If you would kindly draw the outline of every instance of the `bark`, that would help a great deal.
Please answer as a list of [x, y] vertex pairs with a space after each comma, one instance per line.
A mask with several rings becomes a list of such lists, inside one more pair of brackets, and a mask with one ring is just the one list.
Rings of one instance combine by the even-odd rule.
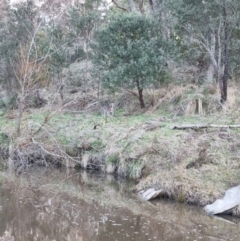
[[154, 12], [153, 1], [151, 0], [149, 0], [150, 10], [151, 8], [152, 12]]
[[217, 78], [220, 88], [221, 91], [222, 89], [222, 82], [221, 84], [222, 78], [221, 79], [222, 75], [221, 63], [222, 55], [222, 50], [221, 45], [222, 47], [221, 40], [221, 28], [222, 24], [220, 20], [218, 31], [218, 37], [217, 35], [218, 43], [218, 54], [217, 69], [217, 73], [218, 77]]
[[218, 62], [217, 66], [218, 64], [217, 73], [217, 79], [219, 87], [221, 98], [221, 103], [222, 101], [222, 96], [224, 95], [223, 92], [223, 86], [222, 65], [222, 49], [221, 32], [222, 23], [221, 20], [219, 24], [218, 35]]
[[114, 0], [111, 1], [116, 5], [116, 7], [124, 11], [128, 12], [129, 11], [125, 8], [119, 5], [118, 2], [117, 2]]
[[[84, 49], [86, 54], [86, 58], [85, 73], [85, 81], [88, 82], [88, 75], [89, 69], [88, 64], [89, 60], [88, 45], [88, 41], [89, 43], [88, 38], [89, 40], [88, 36], [89, 37], [87, 33], [87, 37], [86, 37], [84, 45], [85, 49]], [[85, 94], [87, 91], [87, 85], [85, 85]]]
[[173, 129], [180, 130], [193, 129], [198, 130], [198, 129], [215, 128], [225, 128], [229, 129], [228, 128], [232, 129], [236, 128], [240, 128], [240, 125], [225, 125], [209, 124], [188, 124], [184, 125], [177, 125], [172, 128]]
[[158, 10], [158, 6], [159, 8], [158, 3], [156, 0], [149, 0], [149, 4], [151, 9], [154, 14], [156, 14]]
[[140, 103], [141, 109], [145, 108], [145, 104], [143, 98], [143, 88], [140, 87], [140, 83], [138, 79], [136, 82], [137, 84], [138, 94], [138, 98]]
[[17, 136], [20, 136], [21, 134], [21, 125], [22, 117], [24, 106], [24, 97], [20, 96], [19, 98], [18, 105], [18, 112], [17, 127]]
[[143, 98], [143, 89], [141, 88], [138, 89], [139, 97], [139, 98], [141, 109], [145, 108], [145, 104]]
[[213, 81], [214, 77], [215, 69], [212, 63], [209, 64], [211, 65], [209, 65], [207, 70], [206, 73], [206, 80], [208, 84], [212, 84], [215, 82]]
[[[206, 77], [207, 83], [213, 83], [213, 78], [215, 70], [215, 68], [217, 72], [218, 66], [217, 68], [216, 61], [214, 65], [214, 61], [211, 62], [209, 66], [206, 73]], [[211, 34], [210, 51], [211, 54], [209, 55], [213, 55], [212, 56], [215, 61], [214, 55], [215, 56], [216, 43], [216, 39], [214, 34], [212, 32]]]
[[221, 101], [222, 103], [226, 102], [227, 98], [227, 82], [229, 74], [229, 60], [228, 43], [228, 24], [227, 19], [226, 4], [224, 0], [223, 8], [224, 24], [224, 71], [222, 79], [222, 86], [221, 97]]

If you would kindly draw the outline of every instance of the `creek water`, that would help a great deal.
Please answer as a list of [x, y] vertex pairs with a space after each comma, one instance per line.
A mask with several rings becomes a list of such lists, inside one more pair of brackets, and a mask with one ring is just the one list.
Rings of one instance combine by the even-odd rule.
[[12, 174], [2, 173], [0, 177], [0, 241], [99, 241], [118, 241], [133, 240], [142, 241], [151, 240], [172, 241], [199, 240], [203, 241], [226, 240], [240, 241], [240, 227], [239, 220], [232, 218], [228, 220], [222, 217], [210, 217], [200, 208], [163, 200], [156, 200], [152, 202], [144, 202], [131, 191], [132, 186], [129, 182], [116, 180], [111, 176], [91, 174], [76, 171], [47, 169], [38, 167], [28, 170], [23, 174], [17, 176]]

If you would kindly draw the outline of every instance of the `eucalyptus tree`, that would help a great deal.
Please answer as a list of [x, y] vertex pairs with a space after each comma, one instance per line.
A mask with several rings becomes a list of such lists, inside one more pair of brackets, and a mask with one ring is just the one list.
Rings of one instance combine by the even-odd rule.
[[9, 91], [14, 93], [16, 97], [18, 109], [17, 134], [21, 135], [21, 124], [22, 114], [26, 105], [28, 98], [38, 93], [37, 91], [40, 87], [49, 83], [49, 60], [51, 56], [50, 49], [44, 29], [39, 10], [32, 0], [28, 0], [27, 2], [22, 2], [12, 5], [6, 5], [5, 7], [4, 26], [2, 26], [1, 37], [0, 51], [2, 63], [1, 64], [1, 74], [4, 79], [5, 85]]
[[227, 89], [229, 76], [229, 72], [231, 68], [230, 64], [233, 56], [229, 56], [229, 52], [231, 51], [234, 36], [233, 33], [239, 26], [240, 17], [239, 12], [240, 8], [240, 4], [238, 0], [214, 0], [210, 1], [196, 0], [169, 0], [168, 4], [174, 17], [176, 18], [176, 31], [179, 35], [182, 41], [190, 48], [195, 47], [197, 51], [202, 51], [202, 53], [206, 53], [210, 62], [214, 67], [217, 74], [217, 80], [221, 95], [221, 102], [224, 103], [227, 99]]
[[30, 41], [32, 35], [34, 30], [34, 20], [37, 16], [37, 9], [33, 1], [26, 1], [28, 2], [18, 3], [12, 6], [7, 3], [3, 6], [1, 13], [1, 18], [0, 47], [1, 63], [2, 61], [0, 72], [2, 80], [3, 78], [4, 85], [9, 92], [14, 92], [18, 85], [18, 83], [15, 77], [14, 71], [13, 67], [15, 66], [17, 59], [17, 54], [19, 50], [20, 45], [24, 45], [25, 43]]
[[81, 60], [85, 59], [85, 70], [84, 77], [87, 82], [89, 75], [89, 69], [90, 51], [89, 44], [92, 38], [92, 35], [94, 30], [101, 20], [101, 14], [100, 7], [101, 3], [97, 0], [87, 0], [83, 2], [76, 0], [73, 5], [68, 12], [69, 36], [74, 39], [73, 43], [75, 47], [75, 59], [79, 58]]
[[166, 62], [167, 51], [166, 50], [166, 43], [160, 34], [159, 27], [156, 23], [153, 18], [134, 13], [126, 13], [111, 18], [107, 24], [95, 33], [95, 37], [92, 46], [94, 54], [92, 60], [99, 76], [100, 76], [103, 86], [113, 91], [124, 88], [130, 91], [137, 90], [137, 96], [139, 100], [141, 108], [145, 107], [143, 95], [143, 90], [148, 87], [157, 83], [164, 71], [164, 66]]

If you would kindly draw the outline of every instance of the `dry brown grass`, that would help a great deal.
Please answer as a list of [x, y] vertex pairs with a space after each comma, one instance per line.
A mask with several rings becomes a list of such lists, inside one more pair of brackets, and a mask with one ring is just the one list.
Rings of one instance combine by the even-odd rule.
[[[151, 167], [151, 174], [144, 179], [137, 185], [137, 191], [157, 184], [166, 191], [164, 192], [169, 198], [195, 204], [204, 205], [215, 200], [221, 196], [228, 187], [238, 182], [239, 174], [238, 175], [239, 165], [239, 154], [237, 150], [233, 151], [233, 144], [238, 146], [239, 140], [239, 135], [233, 132], [228, 133], [227, 131], [220, 132], [217, 130], [215, 131], [195, 133], [190, 131], [176, 137], [174, 141], [170, 138], [155, 143], [154, 148], [159, 152], [150, 154], [147, 164]], [[206, 158], [201, 162], [189, 169], [186, 168], [189, 162], [198, 160], [199, 154], [203, 148], [206, 148]], [[168, 148], [164, 149], [163, 146]]]

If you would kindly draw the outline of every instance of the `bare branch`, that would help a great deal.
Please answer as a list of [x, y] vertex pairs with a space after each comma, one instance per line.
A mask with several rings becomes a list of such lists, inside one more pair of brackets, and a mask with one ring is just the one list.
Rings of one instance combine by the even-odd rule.
[[117, 0], [112, 0], [112, 1], [117, 7], [118, 8], [124, 11], [128, 12], [130, 11], [125, 8], [120, 6], [116, 1]]
[[209, 124], [187, 124], [185, 125], [177, 125], [173, 127], [172, 128], [172, 129], [181, 130], [190, 129], [194, 129], [198, 130], [198, 129], [215, 128], [220, 128], [233, 129], [240, 128], [240, 125], [225, 125]]

